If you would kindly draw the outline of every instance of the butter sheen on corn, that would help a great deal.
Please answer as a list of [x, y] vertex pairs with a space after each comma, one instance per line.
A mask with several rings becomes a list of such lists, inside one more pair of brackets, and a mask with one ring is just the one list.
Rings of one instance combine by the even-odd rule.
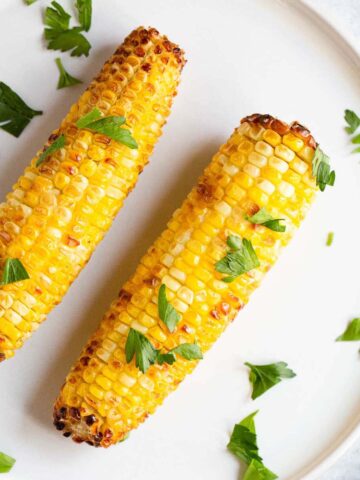
[[[64, 147], [47, 158], [40, 166], [36, 167], [41, 150], [7, 196], [6, 202], [0, 204], [0, 275], [7, 257], [20, 259], [30, 276], [28, 280], [0, 287], [0, 361], [13, 356], [15, 352], [41, 323], [52, 308], [59, 303], [73, 281], [87, 262], [95, 248], [111, 225], [113, 219], [127, 195], [135, 186], [137, 179], [147, 162], [169, 113], [179, 80], [180, 74], [185, 62], [182, 50], [152, 28], [147, 29], [140, 27], [131, 33], [108, 61], [62, 122], [60, 128], [52, 133], [47, 146], [61, 135], [65, 135], [66, 143]], [[138, 144], [138, 149], [133, 150], [103, 135], [75, 127], [76, 121], [96, 107], [106, 116], [124, 116], [128, 127]]]
[[[85, 441], [92, 445], [106, 447], [124, 439], [128, 433], [146, 419], [193, 369], [198, 362], [179, 358], [173, 365], [152, 365], [145, 374], [135, 367], [134, 360], [127, 364], [125, 357], [125, 345], [130, 326], [141, 332], [163, 353], [182, 343], [197, 343], [203, 352], [207, 351], [246, 302], [265, 274], [275, 262], [283, 246], [287, 244], [302, 221], [312, 201], [317, 189], [312, 173], [311, 163], [316, 144], [309, 131], [296, 122], [290, 126], [268, 115], [255, 114], [242, 120], [226, 144], [222, 146], [180, 208], [174, 213], [165, 230], [145, 254], [132, 277], [126, 282], [68, 375], [54, 408], [54, 423], [57, 429], [77, 442]], [[215, 265], [227, 252], [226, 239], [230, 234], [251, 240], [260, 262], [260, 267], [240, 276], [230, 284], [221, 280], [223, 275], [215, 270]], [[157, 299], [160, 285], [165, 283], [168, 299], [182, 317], [174, 332], [170, 333], [158, 316]], [[285, 218], [286, 232], [280, 233], [249, 222], [243, 217], [256, 213], [263, 206], [274, 218]]]

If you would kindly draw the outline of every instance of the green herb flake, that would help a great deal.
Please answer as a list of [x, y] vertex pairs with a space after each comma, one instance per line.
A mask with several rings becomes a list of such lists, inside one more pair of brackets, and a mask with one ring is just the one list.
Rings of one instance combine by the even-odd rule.
[[232, 452], [236, 456], [247, 464], [248, 464], [254, 459], [260, 462], [263, 460], [259, 455], [259, 450], [257, 444], [257, 440], [255, 428], [254, 418], [258, 411], [256, 411], [248, 416], [239, 423], [235, 425], [229, 442], [227, 446], [228, 450]]
[[360, 339], [360, 318], [354, 318], [348, 325], [346, 329], [343, 334], [336, 338], [336, 341], [359, 341]]
[[248, 362], [244, 364], [250, 368], [249, 379], [252, 385], [252, 399], [256, 399], [268, 390], [280, 382], [283, 378], [292, 378], [297, 375], [290, 369], [286, 367], [288, 367], [287, 363], [283, 362], [278, 362], [273, 364], [263, 365], [254, 365]]
[[125, 347], [125, 352], [127, 364], [131, 362], [135, 355], [135, 361], [136, 367], [140, 369], [145, 374], [148, 368], [156, 362], [158, 352], [151, 343], [143, 334], [136, 330], [132, 328], [130, 328]]
[[16, 461], [15, 459], [1, 452], [0, 453], [0, 473], [7, 473], [11, 470], [14, 465]]
[[250, 463], [243, 477], [243, 480], [273, 480], [278, 478], [278, 476], [265, 467], [262, 463], [254, 459], [250, 462]]
[[203, 357], [200, 347], [195, 343], [192, 344], [188, 343], [183, 343], [169, 351], [172, 353], [179, 355], [185, 359], [187, 360], [191, 360], [202, 359]]
[[57, 66], [59, 70], [59, 78], [57, 86], [57, 89], [61, 89], [83, 83], [82, 82], [82, 81], [70, 75], [65, 69], [60, 58], [57, 58], [55, 61]]
[[24, 0], [26, 4], [27, 5], [31, 5], [37, 1], [38, 0]]
[[329, 232], [327, 236], [326, 242], [326, 246], [331, 246], [333, 244], [334, 236], [334, 232]]
[[39, 157], [36, 163], [37, 168], [39, 166], [51, 155], [65, 146], [65, 136], [61, 135], [48, 147], [47, 147]]
[[67, 13], [59, 3], [55, 1], [51, 2], [52, 7], [47, 7], [45, 11], [44, 22], [47, 27], [49, 27], [45, 29], [45, 38], [48, 40], [53, 40], [61, 33], [68, 30], [70, 23], [71, 15]]
[[100, 118], [102, 113], [96, 108], [76, 122], [77, 128], [85, 128], [103, 134], [116, 141], [123, 144], [132, 149], [138, 148], [138, 145], [128, 129], [120, 128], [126, 121], [124, 117], [120, 116], [112, 116]]
[[168, 301], [166, 295], [166, 287], [163, 283], [159, 289], [158, 298], [158, 311], [160, 319], [163, 321], [168, 328], [170, 332], [174, 332], [177, 324], [181, 318], [179, 314], [175, 309]]
[[76, 3], [76, 7], [78, 11], [79, 21], [83, 29], [87, 32], [90, 30], [92, 18], [92, 0], [77, 0]]
[[30, 277], [22, 263], [19, 259], [13, 258], [7, 258], [5, 262], [1, 281], [0, 285], [5, 285], [10, 284], [24, 280], [29, 279]]
[[216, 271], [229, 275], [221, 279], [225, 282], [229, 283], [235, 280], [239, 276], [251, 270], [260, 266], [260, 264], [251, 242], [245, 238], [241, 240], [238, 236], [229, 236], [227, 242], [231, 249], [222, 259], [215, 264]]
[[2, 82], [0, 82], [0, 128], [18, 138], [22, 132], [32, 119], [34, 117], [38, 115], [42, 115], [42, 111], [38, 111], [34, 110], [27, 105], [25, 103], [9, 86]]
[[332, 186], [334, 185], [336, 176], [335, 171], [331, 171], [329, 161], [329, 157], [323, 152], [319, 146], [315, 151], [314, 156], [312, 162], [312, 173], [316, 180], [316, 185], [319, 186], [320, 191], [324, 191], [327, 185]]
[[269, 214], [265, 208], [261, 208], [258, 212], [251, 216], [245, 215], [245, 219], [250, 222], [257, 225], [262, 225], [274, 231], [279, 232], [285, 232], [286, 226], [280, 223], [283, 219], [277, 219], [273, 218], [271, 214]]
[[348, 125], [345, 129], [349, 134], [353, 134], [357, 129], [360, 125], [360, 119], [356, 113], [348, 109], [346, 109], [344, 114], [344, 118], [345, 120]]

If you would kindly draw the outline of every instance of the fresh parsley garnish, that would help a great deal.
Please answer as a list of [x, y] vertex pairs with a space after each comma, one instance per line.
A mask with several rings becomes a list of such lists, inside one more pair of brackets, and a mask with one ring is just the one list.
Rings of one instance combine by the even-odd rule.
[[335, 182], [335, 171], [331, 170], [329, 162], [329, 157], [323, 152], [319, 146], [315, 150], [314, 156], [312, 162], [312, 173], [316, 180], [316, 184], [321, 189], [319, 190], [324, 191], [327, 185], [333, 186]]
[[116, 141], [123, 144], [132, 149], [138, 148], [138, 145], [128, 129], [120, 128], [126, 121], [124, 117], [120, 116], [101, 117], [101, 113], [96, 107], [94, 109], [76, 122], [76, 126], [79, 128], [85, 128], [103, 134]]
[[42, 115], [42, 111], [38, 111], [34, 110], [27, 105], [9, 86], [2, 82], [0, 82], [0, 128], [18, 138], [22, 132], [32, 119], [34, 117], [38, 115]]
[[326, 246], [331, 246], [333, 242], [334, 238], [334, 232], [329, 232], [327, 236], [326, 242]]
[[250, 463], [244, 475], [242, 480], [273, 480], [278, 478], [278, 476], [265, 467], [262, 463], [254, 459], [250, 462]]
[[0, 453], [0, 473], [7, 473], [11, 470], [14, 465], [16, 461], [15, 459], [1, 452]]
[[336, 341], [359, 341], [360, 339], [360, 318], [354, 318], [348, 325], [346, 329], [343, 334], [338, 337], [337, 337]]
[[52, 0], [51, 7], [46, 7], [44, 22], [47, 28], [45, 28], [45, 38], [48, 42], [48, 49], [64, 51], [70, 51], [72, 56], [79, 56], [83, 55], [88, 56], [91, 46], [89, 42], [82, 33], [84, 27], [76, 27], [70, 28], [70, 19], [71, 17], [58, 2]]
[[87, 32], [90, 30], [92, 18], [92, 0], [77, 0], [76, 3], [76, 7], [78, 11], [78, 13], [79, 21], [83, 29]]
[[40, 165], [52, 154], [65, 146], [65, 136], [61, 135], [48, 147], [47, 147], [39, 157], [36, 163], [37, 168]]
[[291, 369], [287, 368], [287, 363], [283, 362], [278, 362], [273, 364], [263, 365], [254, 365], [248, 362], [244, 364], [250, 368], [249, 379], [252, 385], [252, 399], [256, 399], [268, 390], [280, 382], [283, 378], [292, 378], [296, 376], [296, 375]]
[[25, 2], [27, 5], [31, 5], [37, 1], [38, 0], [25, 0]]
[[130, 328], [125, 347], [125, 354], [127, 363], [130, 363], [135, 355], [135, 365], [145, 374], [150, 366], [156, 363], [160, 365], [166, 363], [172, 365], [176, 360], [176, 354], [188, 360], [201, 359], [203, 355], [198, 345], [194, 343], [194, 344], [185, 343], [178, 346], [166, 353], [162, 353], [158, 350], [154, 348], [150, 341], [140, 332], [132, 328]]
[[60, 89], [83, 83], [82, 82], [82, 81], [70, 75], [65, 69], [60, 58], [57, 58], [55, 61], [58, 68], [60, 74], [57, 86], [57, 89]]
[[283, 219], [277, 219], [273, 218], [271, 214], [269, 214], [265, 208], [261, 208], [258, 212], [251, 216], [245, 215], [245, 219], [254, 224], [258, 225], [262, 225], [274, 231], [281, 232], [285, 232], [286, 226], [280, 223]]
[[5, 285], [9, 284], [28, 279], [30, 278], [28, 273], [20, 260], [15, 258], [7, 258], [5, 262], [1, 281], [0, 285]]
[[251, 242], [247, 239], [242, 239], [231, 234], [227, 239], [227, 244], [230, 248], [230, 251], [219, 261], [215, 265], [215, 269], [219, 272], [229, 275], [221, 279], [228, 283], [232, 282], [239, 276], [255, 268], [259, 267], [260, 264]]
[[158, 296], [158, 311], [160, 319], [163, 321], [168, 328], [170, 332], [174, 331], [177, 324], [180, 320], [180, 315], [175, 309], [168, 301], [166, 295], [166, 287], [163, 283], [159, 289]]
[[259, 454], [254, 418], [258, 411], [255, 411], [244, 419], [239, 423], [235, 425], [229, 442], [227, 446], [228, 450], [230, 451], [241, 460], [250, 466], [245, 474], [248, 475], [246, 480], [271, 480], [277, 478], [277, 476], [265, 467]]
[[344, 114], [344, 118], [345, 120], [348, 125], [345, 129], [349, 134], [353, 134], [357, 129], [360, 125], [360, 119], [356, 113], [348, 109], [346, 109]]

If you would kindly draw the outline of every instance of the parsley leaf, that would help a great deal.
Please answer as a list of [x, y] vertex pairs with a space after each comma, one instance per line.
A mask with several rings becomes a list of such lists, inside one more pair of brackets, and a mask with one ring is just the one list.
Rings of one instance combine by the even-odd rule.
[[132, 328], [130, 328], [125, 347], [126, 362], [130, 363], [135, 354], [135, 362], [136, 366], [145, 374], [148, 368], [156, 362], [157, 356], [157, 351], [150, 342], [143, 334], [136, 330]]
[[260, 396], [278, 383], [284, 378], [292, 378], [296, 376], [296, 375], [291, 369], [287, 368], [287, 363], [281, 362], [265, 365], [254, 365], [247, 362], [244, 364], [250, 368], [249, 379], [251, 383], [253, 388], [252, 395], [252, 399], [255, 399]]
[[76, 7], [78, 11], [79, 19], [79, 21], [83, 29], [87, 32], [90, 30], [92, 17], [92, 0], [77, 0], [76, 3]]
[[112, 116], [100, 118], [102, 113], [96, 108], [90, 112], [75, 123], [78, 128], [86, 128], [94, 131], [98, 133], [101, 133], [118, 142], [123, 144], [132, 149], [138, 148], [138, 144], [132, 136], [130, 131], [121, 127], [126, 121], [124, 117], [120, 116]]
[[32, 5], [36, 1], [38, 0], [25, 0], [25, 3], [28, 5]]
[[348, 125], [345, 129], [349, 134], [353, 134], [360, 125], [360, 119], [355, 112], [347, 109], [345, 111], [344, 118]]
[[243, 480], [273, 480], [278, 478], [278, 476], [265, 467], [262, 463], [254, 459], [250, 462], [249, 466], [244, 475]]
[[334, 238], [334, 232], [329, 232], [327, 236], [326, 245], [327, 246], [331, 246], [333, 242]]
[[195, 343], [192, 344], [188, 343], [183, 343], [172, 349], [169, 353], [177, 354], [184, 358], [188, 360], [202, 359], [203, 357], [200, 347]]
[[171, 352], [165, 353], [158, 352], [157, 358], [157, 362], [159, 365], [163, 365], [165, 363], [171, 365], [176, 361], [176, 357], [174, 353]]
[[232, 282], [239, 276], [259, 266], [260, 264], [251, 242], [245, 238], [241, 240], [239, 237], [231, 236], [231, 238], [227, 240], [228, 245], [233, 249], [227, 253], [226, 256], [215, 264], [215, 269], [221, 273], [228, 274], [228, 276], [223, 278], [222, 280], [228, 283]]
[[16, 461], [15, 459], [1, 452], [0, 453], [0, 473], [8, 473], [12, 468]]
[[4, 268], [0, 285], [5, 285], [9, 284], [28, 279], [30, 278], [25, 268], [20, 260], [15, 258], [7, 258], [5, 262]]
[[168, 328], [170, 332], [174, 331], [177, 324], [180, 320], [180, 315], [175, 309], [168, 301], [166, 295], [166, 287], [163, 283], [159, 289], [158, 298], [158, 311], [160, 319], [163, 321]]
[[60, 58], [56, 58], [58, 59], [55, 59], [56, 64], [58, 67], [60, 74], [57, 86], [57, 89], [60, 89], [72, 86], [77, 84], [81, 84], [83, 82], [82, 81], [70, 75], [65, 69]]
[[235, 455], [246, 463], [249, 464], [253, 458], [254, 459], [261, 462], [262, 460], [258, 453], [257, 438], [255, 428], [254, 418], [258, 411], [256, 411], [244, 419], [239, 423], [235, 425], [229, 442], [227, 448]]
[[87, 39], [82, 35], [80, 27], [75, 27], [70, 30], [63, 31], [50, 40], [48, 44], [48, 49], [59, 50], [63, 52], [67, 51], [71, 51], [71, 56], [76, 56], [78, 57], [83, 55], [88, 56], [91, 48], [91, 45]]
[[34, 117], [38, 115], [42, 115], [42, 112], [31, 109], [11, 88], [4, 83], [0, 81], [0, 128], [18, 138], [22, 132], [32, 119]]
[[58, 150], [64, 147], [65, 145], [65, 136], [61, 135], [48, 147], [47, 147], [39, 157], [36, 163], [37, 167], [43, 163], [48, 157]]
[[245, 215], [245, 219], [250, 222], [257, 225], [262, 225], [274, 231], [280, 232], [284, 232], [286, 230], [286, 226], [279, 223], [285, 219], [275, 219], [269, 214], [265, 208], [261, 208], [258, 212], [251, 216]]
[[360, 318], [354, 318], [348, 325], [346, 329], [343, 334], [336, 338], [336, 341], [359, 341], [360, 339]]
[[329, 157], [321, 150], [319, 146], [315, 150], [314, 156], [312, 162], [312, 173], [316, 180], [316, 185], [320, 187], [320, 191], [324, 191], [327, 185], [333, 186], [335, 182], [335, 171], [330, 171]]
[[47, 40], [51, 40], [55, 39], [58, 35], [69, 28], [70, 21], [71, 15], [67, 13], [59, 3], [55, 1], [51, 2], [52, 7], [47, 7], [45, 11], [44, 23], [48, 28], [45, 29], [45, 37]]

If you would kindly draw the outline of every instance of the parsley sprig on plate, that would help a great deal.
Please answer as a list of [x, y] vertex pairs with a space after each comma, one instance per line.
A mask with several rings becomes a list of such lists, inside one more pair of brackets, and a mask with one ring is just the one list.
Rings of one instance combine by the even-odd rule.
[[221, 273], [227, 274], [227, 276], [222, 279], [225, 282], [229, 283], [235, 280], [239, 276], [251, 270], [260, 266], [260, 263], [250, 240], [244, 238], [244, 239], [234, 235], [230, 235], [227, 239], [227, 244], [230, 248], [230, 251], [220, 260], [215, 265], [215, 269]]
[[319, 186], [320, 190], [323, 191], [325, 190], [326, 186], [333, 186], [336, 178], [335, 171], [330, 169], [329, 157], [323, 152], [319, 146], [315, 150], [314, 156], [312, 162], [312, 173], [316, 180], [316, 185]]
[[46, 8], [44, 20], [45, 26], [45, 38], [48, 42], [48, 49], [64, 51], [70, 51], [72, 56], [88, 56], [91, 48], [91, 45], [82, 32], [89, 30], [91, 23], [91, 0], [83, 0], [76, 3], [78, 10], [81, 26], [74, 27], [70, 28], [70, 23], [71, 15], [65, 11], [63, 7], [56, 1], [52, 1], [50, 6]]
[[0, 128], [18, 138], [25, 128], [35, 116], [42, 115], [42, 111], [35, 110], [29, 107], [9, 86], [2, 82], [0, 82]]
[[337, 337], [336, 341], [359, 341], [360, 339], [360, 318], [354, 318], [348, 325], [345, 331], [338, 337]]
[[127, 122], [123, 116], [113, 116], [103, 117], [99, 109], [95, 108], [90, 112], [82, 117], [76, 122], [76, 126], [81, 129], [85, 128], [103, 134], [116, 141], [123, 144], [132, 149], [138, 148], [138, 144], [132, 136], [130, 130], [123, 128], [119, 128]]
[[249, 379], [252, 385], [252, 399], [256, 399], [268, 390], [280, 382], [282, 379], [295, 377], [296, 375], [288, 366], [286, 362], [279, 362], [271, 364], [263, 365], [254, 365], [248, 362], [244, 364], [250, 368]]
[[[345, 127], [346, 132], [350, 135], [354, 134], [360, 125], [360, 119], [359, 117], [354, 111], [347, 109], [344, 114], [344, 118], [348, 126]], [[356, 134], [351, 140], [352, 143], [356, 145], [360, 144], [360, 134]], [[358, 147], [353, 150], [353, 152], [360, 152], [360, 147]]]
[[270, 480], [275, 479], [278, 477], [263, 465], [262, 460], [259, 454], [259, 449], [257, 443], [257, 438], [254, 418], [259, 411], [255, 411], [240, 422], [234, 426], [230, 440], [227, 446], [228, 450], [230, 451], [241, 460], [248, 465], [248, 469], [245, 473], [244, 477], [248, 480]]
[[67, 72], [64, 67], [60, 58], [56, 58], [55, 61], [57, 66], [59, 70], [59, 78], [57, 86], [57, 89], [60, 89], [80, 84], [83, 82], [81, 80], [74, 77]]
[[275, 219], [265, 208], [261, 208], [258, 212], [251, 216], [247, 215], [244, 218], [248, 221], [256, 225], [260, 225], [264, 226], [269, 229], [278, 232], [285, 232], [286, 226], [280, 223], [283, 219]]
[[8, 455], [4, 454], [5, 453], [0, 452], [0, 473], [7, 473], [11, 470], [14, 465], [16, 461], [16, 460]]
[[0, 286], [9, 284], [28, 279], [30, 278], [28, 273], [20, 260], [15, 258], [7, 258], [4, 265], [2, 277], [0, 282]]

